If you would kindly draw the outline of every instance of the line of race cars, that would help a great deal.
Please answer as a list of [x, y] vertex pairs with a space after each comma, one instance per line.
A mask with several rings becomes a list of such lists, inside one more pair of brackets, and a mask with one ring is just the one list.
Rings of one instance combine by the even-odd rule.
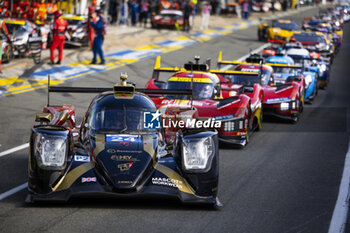
[[[143, 89], [136, 88], [134, 83], [127, 82], [127, 74], [121, 74], [121, 83], [109, 88], [49, 86], [48, 94], [53, 92], [98, 93], [89, 106], [80, 125], [76, 125], [75, 106], [66, 104], [59, 106], [47, 104], [41, 113], [36, 114], [37, 125], [32, 126], [30, 141], [28, 193], [26, 201], [30, 203], [41, 201], [66, 201], [75, 196], [112, 196], [122, 198], [133, 198], [153, 196], [169, 196], [176, 197], [186, 203], [205, 204], [220, 208], [221, 204], [218, 198], [219, 160], [219, 142], [242, 148], [247, 145], [253, 132], [262, 129], [263, 116], [270, 115], [296, 123], [302, 113], [305, 102], [311, 103], [317, 95], [319, 87], [327, 87], [331, 61], [329, 54], [313, 49], [323, 47], [318, 44], [310, 44], [299, 40], [294, 34], [290, 42], [276, 43], [266, 48], [259, 54], [252, 54], [243, 62], [224, 60], [221, 51], [217, 59], [218, 69], [212, 69], [208, 58], [203, 64], [198, 57], [180, 67], [161, 67], [161, 57], [156, 58], [152, 76]], [[161, 80], [165, 76], [167, 81]]]

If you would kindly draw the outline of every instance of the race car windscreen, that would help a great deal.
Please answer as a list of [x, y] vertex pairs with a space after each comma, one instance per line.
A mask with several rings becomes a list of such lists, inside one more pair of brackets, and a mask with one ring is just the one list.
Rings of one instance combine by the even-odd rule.
[[175, 14], [171, 14], [165, 13], [167, 14], [161, 14], [161, 17], [164, 19], [175, 19], [181, 17], [182, 17], [182, 16]]
[[296, 41], [302, 42], [315, 43], [315, 44], [322, 43], [326, 43], [325, 38], [320, 35], [311, 35], [303, 34], [305, 35], [301, 34], [294, 34], [293, 37], [294, 37]]
[[[195, 100], [208, 99], [212, 98], [213, 95], [214, 87], [213, 83], [207, 83], [193, 82], [193, 92], [192, 99]], [[191, 82], [184, 82], [168, 81], [166, 89], [175, 90], [191, 90]], [[191, 96], [185, 95], [166, 95], [166, 98], [171, 99], [182, 99], [189, 100]]]
[[144, 121], [143, 117], [145, 112], [150, 112], [146, 109], [135, 108], [131, 108], [124, 105], [124, 108], [108, 108], [96, 109], [92, 114], [89, 124], [92, 130], [101, 131], [118, 131], [122, 133], [128, 131], [153, 130], [151, 129], [144, 129]]
[[291, 55], [289, 54], [288, 56], [292, 57], [294, 61], [295, 66], [296, 65], [299, 65], [307, 67], [312, 65], [312, 61], [307, 58], [301, 57], [303, 56], [295, 55]]
[[285, 23], [280, 22], [276, 21], [275, 21], [273, 25], [273, 27], [280, 28], [284, 30], [293, 31], [301, 30], [301, 27], [297, 24], [295, 22]]
[[296, 69], [293, 69], [289, 67], [273, 67], [274, 71], [274, 74], [291, 74], [295, 73]]
[[84, 21], [80, 20], [66, 19], [69, 26], [70, 25], [76, 25], [83, 24], [83, 22]]
[[8, 30], [9, 34], [10, 35], [14, 35], [12, 34], [19, 35], [20, 35], [26, 32], [26, 29], [24, 25], [16, 24], [14, 24], [6, 23], [6, 26]]
[[246, 85], [253, 85], [255, 83], [259, 83], [259, 80], [257, 74], [256, 76], [244, 75], [225, 75], [225, 78], [228, 78], [231, 82], [231, 83], [235, 84]]
[[261, 85], [268, 85], [270, 80], [270, 78], [272, 74], [270, 73], [273, 73], [269, 70], [262, 70], [261, 79]]

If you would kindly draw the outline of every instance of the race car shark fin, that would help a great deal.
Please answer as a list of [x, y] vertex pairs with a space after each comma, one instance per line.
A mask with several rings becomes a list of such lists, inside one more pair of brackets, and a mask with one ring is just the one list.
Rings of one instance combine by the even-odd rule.
[[159, 69], [161, 64], [161, 56], [157, 56], [154, 68], [154, 70]]
[[46, 85], [48, 85], [47, 100], [47, 105], [49, 108], [50, 104], [50, 90], [49, 92], [50, 88], [50, 75], [48, 75], [48, 84]]
[[217, 61], [219, 64], [222, 60], [222, 51], [220, 51], [218, 57], [218, 61]]

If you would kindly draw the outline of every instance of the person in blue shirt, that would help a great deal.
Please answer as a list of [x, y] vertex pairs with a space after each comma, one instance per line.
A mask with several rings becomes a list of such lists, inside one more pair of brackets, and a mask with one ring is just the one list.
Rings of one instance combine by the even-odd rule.
[[97, 56], [98, 54], [101, 60], [102, 61], [98, 64], [105, 64], [105, 61], [103, 52], [102, 47], [104, 39], [104, 37], [106, 33], [106, 22], [102, 15], [104, 15], [103, 14], [102, 10], [98, 10], [96, 13], [98, 18], [97, 18], [96, 22], [91, 21], [91, 26], [94, 28], [95, 32], [95, 37], [93, 43], [93, 59], [91, 63], [92, 64], [96, 64], [97, 60]]

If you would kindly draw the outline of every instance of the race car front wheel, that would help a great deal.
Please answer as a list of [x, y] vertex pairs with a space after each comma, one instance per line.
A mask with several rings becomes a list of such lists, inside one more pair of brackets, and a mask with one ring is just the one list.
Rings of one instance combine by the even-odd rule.
[[14, 55], [13, 52], [12, 46], [9, 46], [9, 47], [4, 55], [3, 54], [2, 61], [4, 63], [8, 63], [12, 60]]
[[261, 30], [258, 30], [258, 40], [260, 41], [264, 41], [264, 38], [263, 38]]

